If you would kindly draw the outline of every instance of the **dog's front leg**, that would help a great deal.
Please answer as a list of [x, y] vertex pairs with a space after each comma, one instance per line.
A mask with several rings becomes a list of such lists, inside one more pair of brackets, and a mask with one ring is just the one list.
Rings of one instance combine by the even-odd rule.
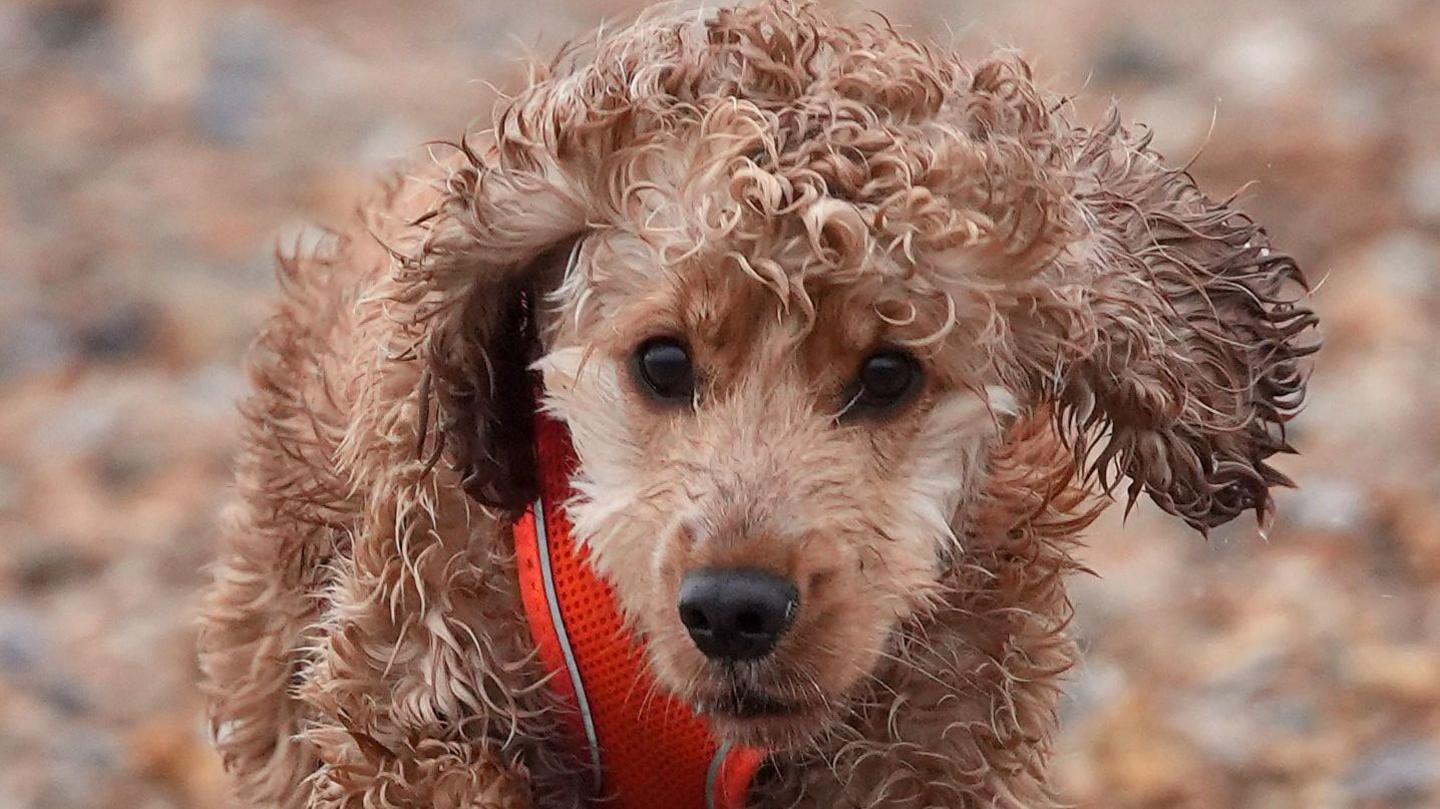
[[432, 486], [426, 470], [402, 466], [378, 492], [362, 529], [354, 534], [349, 561], [335, 566], [318, 622], [323, 630], [309, 651], [310, 662], [297, 691], [311, 717], [301, 734], [320, 757], [307, 809], [394, 807], [408, 809], [560, 809], [582, 806], [572, 761], [544, 741], [560, 735], [561, 709], [547, 687], [523, 618], [511, 540], [507, 525], [471, 508], [446, 469]]
[[378, 742], [342, 730], [330, 729], [335, 738], [321, 746], [325, 760], [315, 776], [308, 809], [356, 809], [379, 806], [448, 809], [536, 809], [544, 805], [536, 801], [528, 773], [479, 748], [437, 743], [403, 754], [377, 748]]

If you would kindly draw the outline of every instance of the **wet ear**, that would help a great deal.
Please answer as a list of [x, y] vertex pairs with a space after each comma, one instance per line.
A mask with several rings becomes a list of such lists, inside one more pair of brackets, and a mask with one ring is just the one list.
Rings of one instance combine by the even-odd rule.
[[577, 209], [532, 174], [517, 175], [477, 166], [452, 174], [441, 203], [417, 224], [425, 229], [420, 248], [408, 267], [434, 304], [424, 345], [426, 366], [421, 448], [437, 461], [443, 455], [460, 474], [463, 489], [480, 504], [505, 511], [519, 511], [537, 495], [532, 426], [536, 380], [529, 367], [540, 355], [536, 318], [546, 295], [561, 283], [583, 220]]
[[1301, 409], [1308, 372], [1302, 359], [1317, 349], [1316, 316], [1303, 303], [1309, 287], [1294, 259], [1271, 248], [1265, 231], [1227, 202], [1205, 197], [1186, 170], [1167, 169], [1147, 147], [1148, 137], [1134, 138], [1112, 116], [1107, 126], [1079, 138], [1075, 162], [1077, 200], [1089, 232], [1063, 258], [1072, 276], [1050, 318], [1065, 336], [1055, 352], [1069, 360], [1048, 369], [1044, 383], [1090, 464], [1088, 468], [1109, 491], [1122, 475], [1130, 480], [1129, 502], [1144, 491], [1161, 507], [1203, 532], [1252, 509], [1266, 523], [1273, 509], [1270, 487], [1292, 484], [1266, 461], [1276, 453], [1290, 451], [1283, 426]]
[[460, 305], [439, 320], [429, 340], [429, 381], [438, 410], [436, 423], [446, 456], [461, 475], [461, 486], [481, 505], [516, 512], [534, 499], [537, 489], [532, 430], [537, 381], [529, 366], [540, 356], [535, 315], [546, 294], [558, 285], [573, 239], [551, 247], [531, 262], [487, 283], [477, 283]]

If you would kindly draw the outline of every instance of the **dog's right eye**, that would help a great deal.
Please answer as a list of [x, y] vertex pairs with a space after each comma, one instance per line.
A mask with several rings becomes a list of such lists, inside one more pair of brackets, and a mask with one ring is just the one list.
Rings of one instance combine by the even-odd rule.
[[694, 393], [694, 369], [688, 350], [682, 342], [673, 338], [657, 338], [646, 341], [638, 348], [634, 357], [635, 372], [641, 387], [655, 398], [666, 402], [680, 402], [692, 400]]

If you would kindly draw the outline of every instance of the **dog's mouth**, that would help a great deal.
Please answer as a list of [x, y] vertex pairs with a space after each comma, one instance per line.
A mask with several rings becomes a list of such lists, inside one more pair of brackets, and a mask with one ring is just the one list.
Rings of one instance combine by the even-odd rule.
[[733, 683], [714, 697], [701, 700], [697, 707], [704, 713], [721, 718], [737, 720], [776, 718], [784, 718], [806, 713], [803, 706], [798, 703], [780, 698], [764, 691], [741, 683]]
[[764, 688], [742, 682], [731, 681], [694, 701], [695, 708], [709, 719], [717, 732], [732, 741], [745, 745], [776, 749], [792, 746], [819, 730], [825, 723], [825, 711], [822, 705], [811, 702], [789, 699]]

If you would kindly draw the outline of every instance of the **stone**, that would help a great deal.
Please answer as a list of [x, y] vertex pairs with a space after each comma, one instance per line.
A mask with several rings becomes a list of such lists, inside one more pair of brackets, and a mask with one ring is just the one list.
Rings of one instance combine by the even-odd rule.
[[1390, 743], [1361, 756], [1344, 780], [1344, 786], [1350, 798], [1355, 801], [1382, 801], [1389, 802], [1414, 801], [1426, 795], [1433, 795], [1440, 786], [1440, 743], [1420, 740], [1407, 740]]
[[86, 356], [104, 362], [111, 362], [131, 358], [145, 351], [154, 340], [159, 328], [157, 320], [158, 314], [155, 307], [140, 303], [124, 304], [103, 312], [95, 321], [85, 324], [79, 331], [78, 344]]

